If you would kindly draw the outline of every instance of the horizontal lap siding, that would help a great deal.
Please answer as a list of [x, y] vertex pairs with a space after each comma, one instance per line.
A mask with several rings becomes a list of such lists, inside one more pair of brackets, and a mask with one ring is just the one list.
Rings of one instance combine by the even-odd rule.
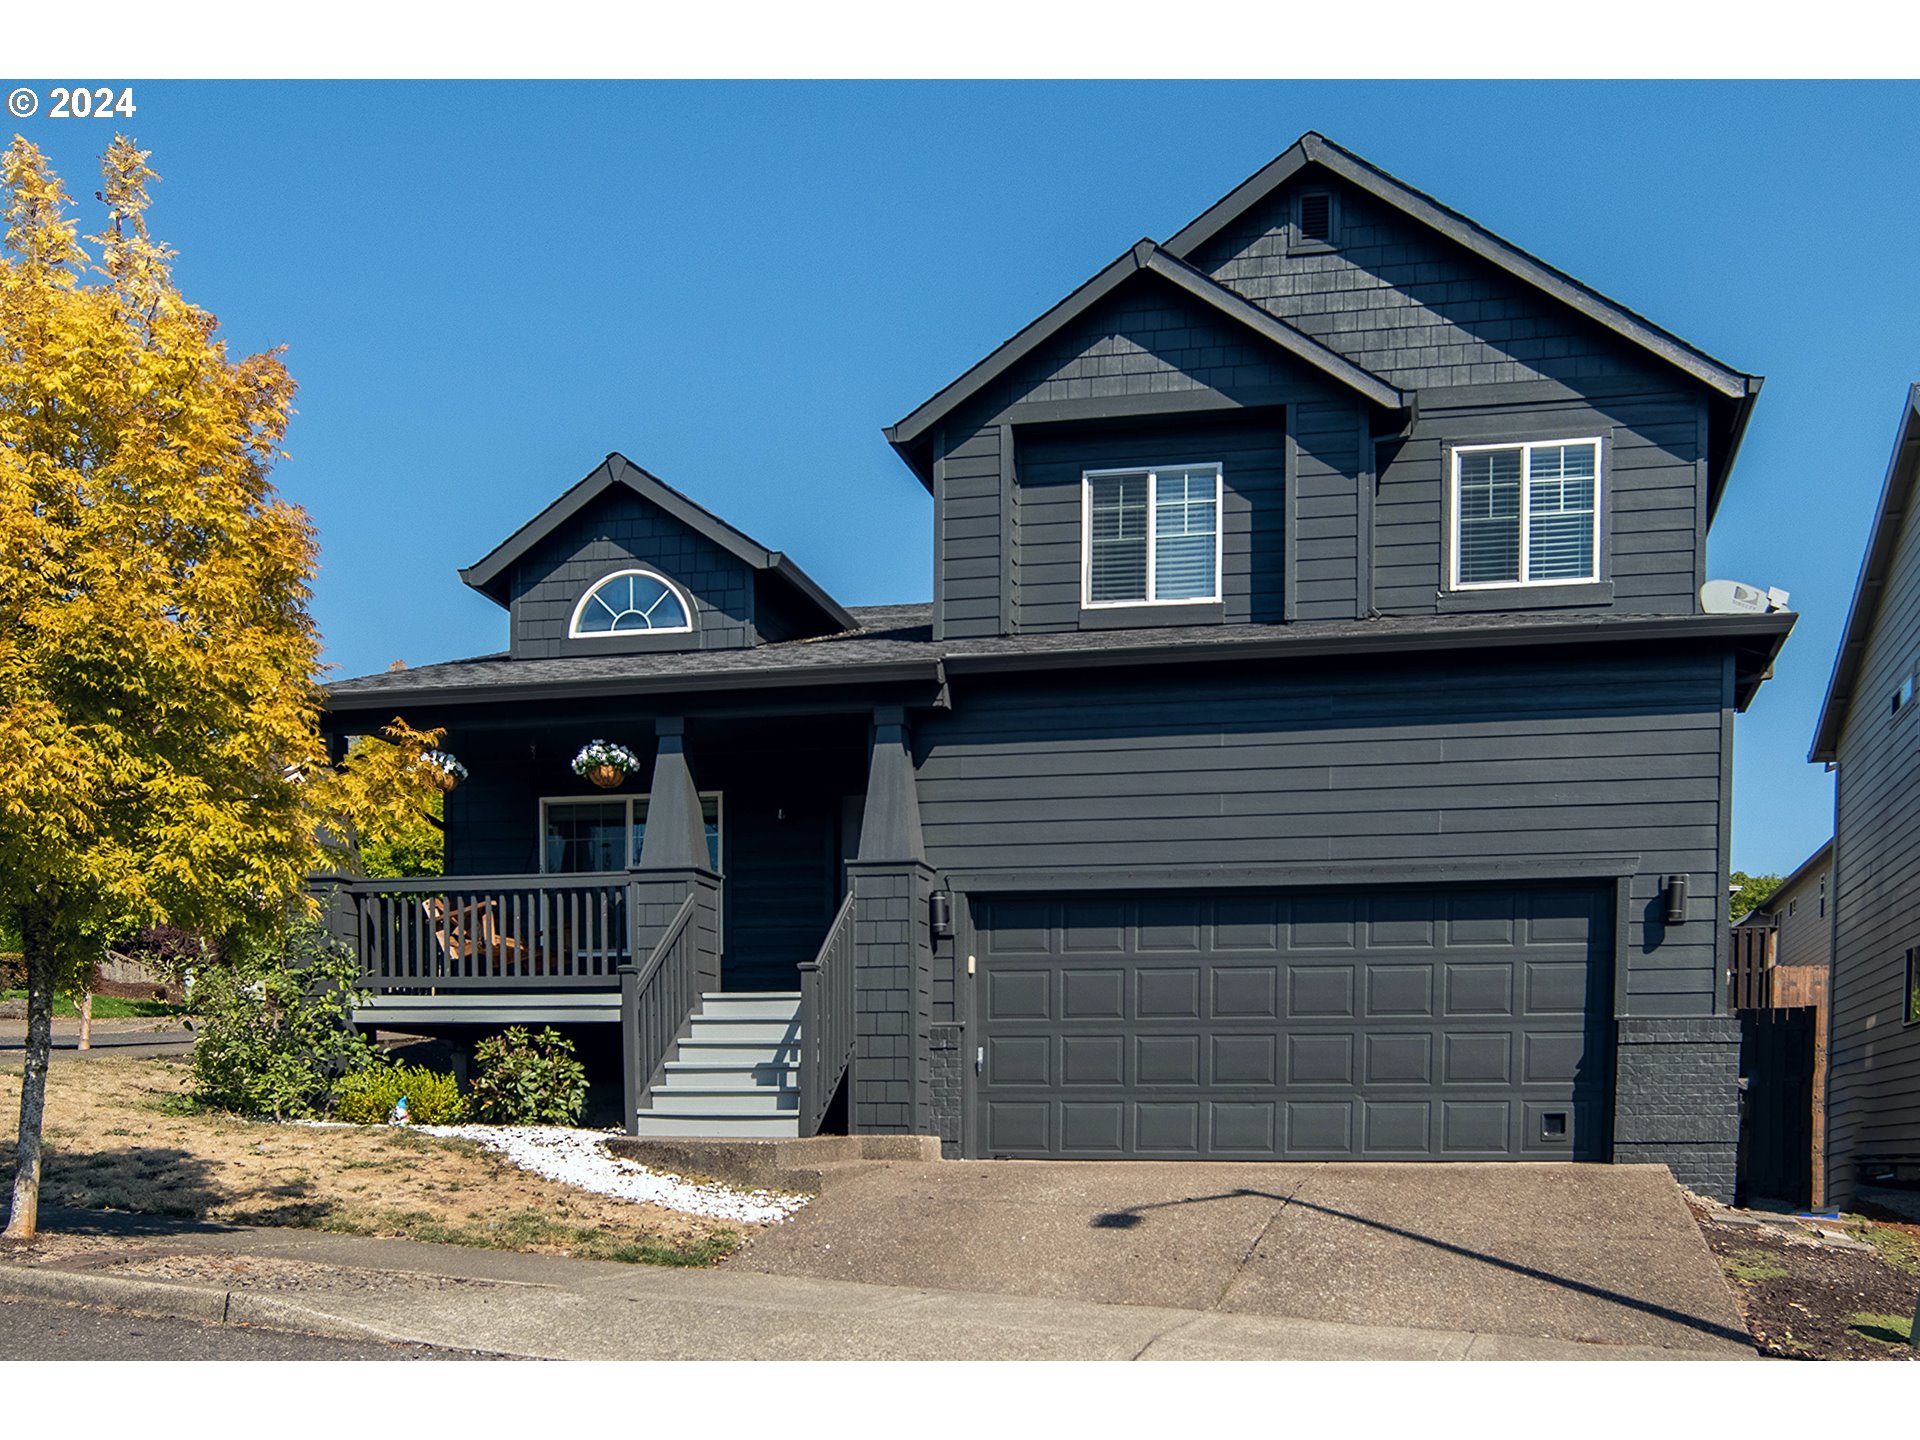
[[1571, 438], [1600, 434], [1605, 452], [1604, 520], [1609, 556], [1602, 575], [1613, 583], [1613, 608], [1641, 613], [1694, 613], [1701, 574], [1699, 490], [1699, 401], [1673, 388], [1642, 395], [1605, 396], [1510, 406], [1428, 410], [1382, 471], [1375, 506], [1375, 605], [1384, 614], [1434, 613], [1439, 593], [1446, 588], [1448, 447], [1520, 439]]
[[[919, 798], [929, 860], [941, 869], [1014, 870], [1191, 867], [1198, 887], [1220, 865], [1581, 860], [1600, 852], [1640, 855], [1630, 922], [1630, 1014], [1707, 1015], [1715, 1008], [1717, 928], [1726, 923], [1719, 876], [1723, 670], [1717, 657], [1682, 656], [1572, 664], [1529, 663], [1293, 669], [1258, 676], [1184, 673], [1177, 684], [1016, 685], [969, 681], [957, 687], [955, 712], [920, 726]], [[1695, 899], [1690, 920], [1669, 932], [1655, 919], [1662, 875], [1691, 874]]]
[[1353, 619], [1359, 612], [1359, 475], [1372, 461], [1361, 453], [1361, 410], [1352, 401], [1296, 405], [1290, 415], [1295, 446], [1296, 538], [1294, 546], [1296, 619]]
[[943, 459], [936, 491], [938, 552], [936, 556], [939, 633], [946, 639], [1002, 634], [1002, 590], [1004, 565], [1001, 466], [999, 426], [986, 426], [966, 436]]
[[1283, 619], [1283, 571], [1285, 443], [1281, 413], [1267, 410], [1257, 417], [1224, 416], [1205, 426], [1076, 428], [1068, 433], [1037, 426], [1017, 431], [1020, 525], [1021, 630], [1035, 632], [1078, 629], [1081, 613], [1083, 547], [1082, 472], [1135, 465], [1219, 462], [1223, 476], [1222, 590], [1226, 620], [1273, 622]]
[[1903, 530], [1837, 750], [1834, 965], [1829, 1053], [1829, 1199], [1839, 1202], [1850, 1197], [1855, 1158], [1899, 1154], [1920, 1161], [1920, 1026], [1903, 1025], [1904, 951], [1920, 944], [1920, 715], [1892, 716], [1889, 695], [1920, 660], [1920, 528], [1909, 519]]

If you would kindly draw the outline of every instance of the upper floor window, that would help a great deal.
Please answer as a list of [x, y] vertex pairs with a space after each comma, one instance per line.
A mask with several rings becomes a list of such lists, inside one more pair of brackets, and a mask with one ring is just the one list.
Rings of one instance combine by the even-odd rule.
[[1453, 589], [1598, 581], [1601, 487], [1599, 438], [1561, 441], [1456, 447], [1452, 455]]
[[1218, 463], [1128, 470], [1090, 471], [1083, 473], [1083, 605], [1088, 607], [1213, 602], [1220, 601], [1222, 472]]
[[681, 592], [663, 577], [645, 568], [618, 571], [595, 584], [576, 605], [568, 632], [574, 638], [645, 633], [683, 633], [691, 630], [691, 609]]

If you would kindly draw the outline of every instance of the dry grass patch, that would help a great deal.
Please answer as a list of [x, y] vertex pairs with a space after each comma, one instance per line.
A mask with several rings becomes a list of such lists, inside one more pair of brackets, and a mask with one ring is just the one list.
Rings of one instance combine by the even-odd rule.
[[[650, 1263], [703, 1265], [732, 1252], [746, 1226], [591, 1194], [520, 1170], [478, 1146], [387, 1127], [319, 1128], [277, 1125], [195, 1108], [188, 1092], [190, 1071], [182, 1060], [104, 1058], [56, 1062], [49, 1079], [43, 1205], [117, 1209], [240, 1224], [298, 1227]], [[20, 1070], [16, 1061], [0, 1072], [0, 1117], [17, 1116]], [[0, 1185], [11, 1185], [14, 1161], [9, 1149], [0, 1159]]]

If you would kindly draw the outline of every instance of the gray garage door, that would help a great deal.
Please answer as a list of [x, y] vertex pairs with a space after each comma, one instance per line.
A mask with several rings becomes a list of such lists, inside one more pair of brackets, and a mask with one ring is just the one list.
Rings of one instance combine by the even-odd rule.
[[1495, 1159], [1606, 1158], [1611, 890], [1559, 888], [1239, 896], [979, 898], [974, 903], [980, 1060], [974, 1152], [990, 1156], [1078, 1158]]

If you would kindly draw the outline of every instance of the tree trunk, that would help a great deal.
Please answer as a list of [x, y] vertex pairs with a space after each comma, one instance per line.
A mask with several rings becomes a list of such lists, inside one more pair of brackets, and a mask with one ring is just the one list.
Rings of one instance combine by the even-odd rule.
[[90, 1050], [92, 1021], [93, 992], [89, 989], [82, 992], [78, 1006], [79, 1018], [79, 1030], [77, 1048], [82, 1051]]
[[4, 1239], [26, 1240], [36, 1236], [39, 1192], [42, 1168], [42, 1125], [52, 1037], [51, 1020], [58, 965], [53, 936], [46, 925], [27, 915], [22, 928], [29, 995], [24, 1074], [22, 1083], [17, 1162], [11, 1209]]

